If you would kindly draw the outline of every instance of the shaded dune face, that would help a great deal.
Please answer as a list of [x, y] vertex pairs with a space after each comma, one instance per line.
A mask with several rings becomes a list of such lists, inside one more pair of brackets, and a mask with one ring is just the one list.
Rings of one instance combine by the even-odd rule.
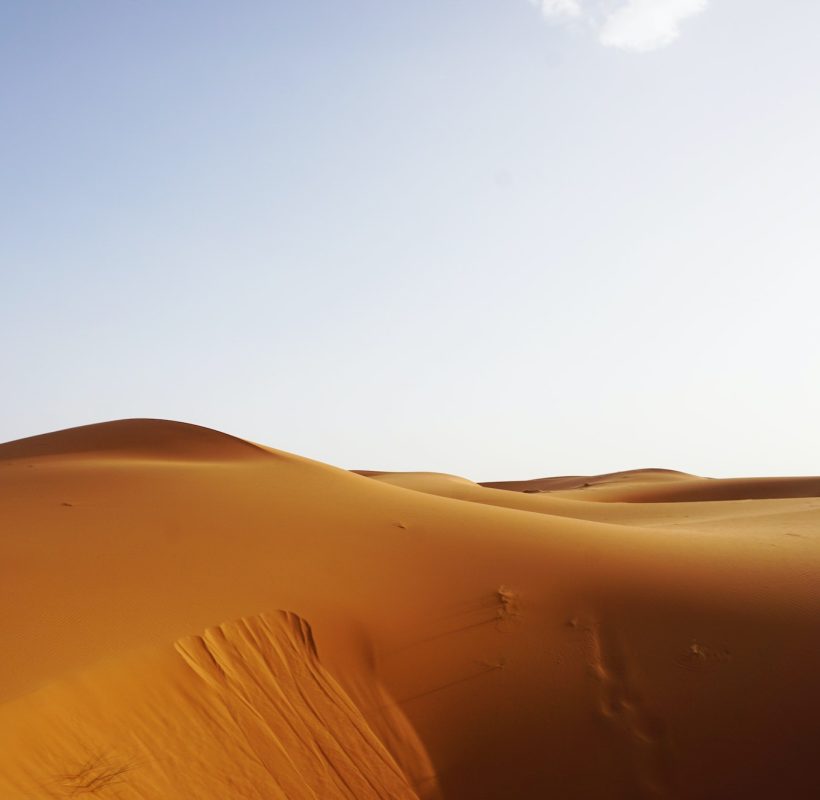
[[[820, 796], [816, 759], [820, 705], [820, 503], [809, 479], [751, 479], [725, 483], [662, 470], [611, 474], [587, 486], [482, 486], [454, 475], [349, 472], [194, 426], [153, 420], [128, 420], [49, 434], [0, 447], [0, 799], [97, 796], [111, 799], [404, 797], [497, 800], [513, 798], [811, 798]], [[684, 493], [724, 485], [745, 499], [686, 499]]]

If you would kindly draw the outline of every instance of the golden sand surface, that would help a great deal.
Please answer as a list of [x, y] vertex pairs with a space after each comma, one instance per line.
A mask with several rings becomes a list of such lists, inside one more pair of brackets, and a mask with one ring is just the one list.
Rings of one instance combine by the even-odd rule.
[[480, 485], [456, 476], [427, 473], [350, 472], [192, 425], [156, 420], [124, 420], [51, 433], [0, 446], [0, 800], [77, 797], [147, 800], [406, 798], [454, 800], [570, 798], [817, 798], [820, 792], [820, 478], [707, 479], [663, 469]]

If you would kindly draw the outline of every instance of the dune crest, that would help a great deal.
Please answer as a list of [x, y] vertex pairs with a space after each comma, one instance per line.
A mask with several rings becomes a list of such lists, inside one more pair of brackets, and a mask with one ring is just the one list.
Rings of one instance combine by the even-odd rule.
[[267, 457], [264, 449], [244, 440], [208, 428], [186, 423], [157, 419], [125, 419], [71, 428], [0, 444], [0, 461], [63, 456], [105, 458], [125, 457], [164, 460], [241, 460]]

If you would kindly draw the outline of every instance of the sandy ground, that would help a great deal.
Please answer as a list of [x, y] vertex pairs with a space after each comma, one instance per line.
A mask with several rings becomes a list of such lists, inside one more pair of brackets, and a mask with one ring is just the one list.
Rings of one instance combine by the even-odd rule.
[[459, 477], [427, 473], [353, 473], [187, 424], [129, 419], [0, 444], [0, 799], [82, 797], [155, 800], [306, 798], [807, 798], [820, 797], [820, 486], [816, 478], [711, 480], [660, 469], [480, 485]]

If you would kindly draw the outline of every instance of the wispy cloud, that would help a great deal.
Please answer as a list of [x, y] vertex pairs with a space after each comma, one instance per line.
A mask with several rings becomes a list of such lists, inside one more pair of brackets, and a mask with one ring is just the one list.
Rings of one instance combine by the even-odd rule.
[[545, 17], [576, 17], [582, 15], [581, 0], [529, 0], [532, 4], [539, 8]]
[[705, 10], [708, 0], [624, 0], [613, 7], [611, 0], [529, 0], [533, 5], [540, 9], [544, 17], [557, 21], [580, 20], [589, 25], [602, 45], [638, 52], [646, 52], [669, 45], [679, 36], [680, 22]]
[[685, 19], [701, 12], [706, 8], [707, 0], [629, 0], [626, 4], [617, 9], [604, 20], [599, 32], [599, 39], [604, 45], [637, 51], [648, 51], [663, 47], [674, 41], [679, 35], [679, 25]]

